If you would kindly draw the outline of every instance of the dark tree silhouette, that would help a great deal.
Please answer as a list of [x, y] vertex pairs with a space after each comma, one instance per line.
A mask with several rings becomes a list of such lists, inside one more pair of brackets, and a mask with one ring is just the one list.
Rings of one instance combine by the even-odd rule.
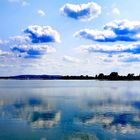
[[27, 80], [34, 79], [49, 80], [53, 80], [57, 79], [62, 80], [72, 80], [70, 79], [75, 80], [95, 80], [93, 79], [100, 80], [140, 80], [140, 75], [136, 76], [132, 73], [130, 73], [126, 76], [121, 76], [117, 73], [119, 72], [112, 72], [108, 75], [103, 75], [105, 74], [101, 73], [100, 74], [95, 76], [94, 78], [94, 76], [90, 76], [86, 75], [87, 76], [82, 75], [78, 76], [73, 76], [65, 75], [67, 76], [57, 75], [23, 75], [4, 77], [0, 77], [0, 79], [14, 79]]
[[118, 76], [118, 72], [112, 72], [112, 74], [111, 72], [109, 76], [111, 80], [115, 80], [118, 79], [119, 75]]

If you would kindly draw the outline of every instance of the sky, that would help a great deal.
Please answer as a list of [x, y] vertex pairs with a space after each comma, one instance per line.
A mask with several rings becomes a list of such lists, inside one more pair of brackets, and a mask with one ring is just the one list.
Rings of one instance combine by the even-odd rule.
[[129, 73], [140, 74], [140, 18], [139, 14], [140, 2], [139, 0], [124, 0], [126, 1], [118, 0], [60, 0], [50, 0], [52, 1], [44, 0], [0, 0], [1, 9], [0, 10], [0, 75], [4, 76], [26, 74], [39, 74], [72, 75], [93, 75], [101, 73], [109, 74], [113, 71], [120, 73], [118, 74], [126, 75]]

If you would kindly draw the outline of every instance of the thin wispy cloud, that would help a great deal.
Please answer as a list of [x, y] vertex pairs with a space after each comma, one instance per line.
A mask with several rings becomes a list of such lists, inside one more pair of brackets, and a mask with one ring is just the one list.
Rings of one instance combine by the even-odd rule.
[[6, 57], [11, 54], [10, 52], [6, 51], [0, 50], [0, 57]]
[[80, 61], [78, 58], [66, 55], [64, 57], [63, 55], [63, 59], [62, 57], [63, 61], [70, 63], [79, 63]]
[[140, 44], [132, 44], [126, 45], [120, 44], [110, 45], [94, 44], [92, 45], [84, 45], [79, 47], [78, 50], [82, 51], [86, 51], [90, 53], [103, 53], [111, 55], [116, 54], [127, 53], [136, 54], [140, 54]]
[[113, 8], [112, 10], [112, 14], [116, 15], [120, 15], [121, 14], [119, 9], [117, 8]]
[[56, 52], [55, 48], [52, 47], [48, 45], [44, 44], [36, 44], [38, 45], [34, 44], [36, 45], [32, 44], [28, 44], [24, 45], [25, 44], [21, 45], [16, 46], [16, 45], [11, 48], [12, 52], [13, 52], [17, 55], [16, 56], [20, 57], [29, 58], [39, 58], [46, 54], [51, 53], [52, 53]]
[[4, 43], [3, 42], [0, 38], [0, 44]]
[[7, 0], [11, 3], [17, 3], [22, 5], [23, 6], [27, 6], [31, 4], [26, 0]]
[[138, 64], [140, 61], [140, 54], [136, 54], [126, 53], [122, 53], [120, 54], [116, 54], [111, 56], [106, 54], [107, 55], [101, 55], [96, 58], [103, 62], [107, 63], [111, 63], [110, 64], [115, 62], [115, 63], [128, 65], [129, 64], [133, 64], [134, 63]]

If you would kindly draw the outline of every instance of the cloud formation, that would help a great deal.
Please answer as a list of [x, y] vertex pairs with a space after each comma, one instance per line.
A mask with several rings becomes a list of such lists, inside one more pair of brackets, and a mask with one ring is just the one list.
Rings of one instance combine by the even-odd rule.
[[62, 57], [63, 61], [65, 61], [71, 63], [79, 63], [80, 61], [80, 60], [74, 57], [69, 56], [65, 55], [64, 57], [63, 55], [63, 59]]
[[23, 6], [26, 6], [30, 4], [25, 0], [8, 0], [9, 2], [14, 3], [19, 3]]
[[45, 54], [52, 53], [56, 51], [55, 48], [52, 47], [45, 44], [39, 44], [35, 45], [37, 44], [29, 45], [30, 44], [26, 45], [22, 44], [24, 45], [20, 45], [14, 46], [10, 49], [19, 57], [30, 58], [38, 58]]
[[16, 36], [10, 37], [10, 39], [8, 41], [10, 46], [15, 45], [28, 44], [32, 43], [31, 42], [31, 39], [27, 36], [24, 35], [20, 36]]
[[116, 39], [116, 36], [114, 32], [110, 30], [102, 30], [104, 31], [97, 30], [87, 29], [83, 29], [79, 31], [74, 34], [74, 37], [77, 37], [86, 39], [99, 42], [113, 42], [114, 40], [115, 37]]
[[96, 3], [92, 2], [90, 2], [86, 4], [70, 4], [68, 3], [63, 6], [60, 10], [61, 14], [68, 17], [78, 20], [85, 21], [89, 21], [97, 17], [101, 14], [101, 6]]
[[[56, 49], [52, 47], [50, 43], [53, 43], [60, 42], [60, 36], [58, 32], [54, 30], [49, 26], [40, 26], [34, 25], [36, 26], [29, 26], [25, 31], [24, 29], [24, 34], [20, 36], [14, 36], [9, 38], [9, 40], [5, 41], [0, 40], [0, 45], [3, 46], [7, 46], [7, 47], [9, 50], [9, 52], [13, 53], [13, 56], [25, 58], [39, 58], [45, 55], [46, 54], [56, 52]], [[5, 53], [0, 52], [0, 55], [5, 54]]]
[[46, 15], [44, 11], [42, 10], [38, 10], [37, 13], [41, 16], [45, 16]]
[[140, 54], [134, 54], [136, 55], [132, 54], [128, 53], [129, 54], [122, 54], [118, 56], [118, 60], [121, 62], [129, 63], [140, 62]]
[[9, 56], [11, 53], [7, 51], [0, 50], [0, 57], [2, 57]]
[[116, 63], [120, 63], [121, 62], [125, 64], [128, 63], [135, 63], [140, 62], [140, 54], [136, 54], [126, 53], [120, 53], [122, 54], [108, 55], [101, 55], [97, 57], [98, 59], [104, 62], [110, 63], [115, 62]]
[[32, 25], [34, 26], [29, 26], [28, 28], [24, 30], [24, 33], [28, 35], [32, 42], [33, 43], [56, 43], [60, 42], [60, 36], [58, 32], [55, 30], [51, 28], [53, 27], [48, 26], [44, 26]]
[[103, 30], [86, 29], [83, 29], [79, 31], [74, 34], [75, 37], [78, 37], [94, 41], [101, 42], [115, 42], [119, 41], [130, 42], [140, 41], [140, 22], [138, 21], [119, 20], [115, 20], [111, 22], [106, 24], [103, 28]]
[[111, 46], [107, 45], [95, 44], [91, 45], [84, 45], [80, 47], [79, 46], [79, 50], [84, 51], [86, 51], [90, 53], [95, 52], [109, 54], [113, 55], [112, 54], [128, 53], [135, 54], [140, 54], [140, 44], [132, 44], [128, 45], [116, 44]]
[[112, 9], [112, 14], [116, 15], [120, 15], [120, 10], [119, 9], [115, 7], [115, 8]]

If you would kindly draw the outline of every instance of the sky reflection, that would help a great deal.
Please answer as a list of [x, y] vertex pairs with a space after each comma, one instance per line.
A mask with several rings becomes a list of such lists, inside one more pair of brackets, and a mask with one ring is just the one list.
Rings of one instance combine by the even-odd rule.
[[[43, 86], [40, 81], [36, 81], [35, 85], [40, 84], [34, 88], [34, 83], [31, 82], [29, 87], [27, 86], [23, 88], [20, 86], [24, 83], [21, 82], [19, 88], [15, 87], [8, 89], [4, 87], [0, 89], [0, 96], [1, 94], [0, 103], [0, 135], [4, 130], [3, 121], [7, 131], [13, 127], [11, 123], [17, 127], [16, 124], [21, 124], [17, 126], [20, 128], [18, 131], [22, 128], [24, 134], [25, 129], [30, 130], [31, 131], [29, 137], [33, 136], [38, 139], [48, 139], [52, 140], [57, 138], [60, 139], [66, 139], [71, 140], [76, 139], [83, 140], [87, 139], [88, 140], [93, 139], [97, 140], [108, 139], [127, 139], [128, 137], [136, 140], [140, 138], [140, 92], [138, 89], [139, 83], [135, 82], [128, 90], [129, 83], [125, 83], [115, 82], [111, 84], [106, 82], [95, 83], [94, 81], [89, 81], [88, 86], [81, 87], [82, 82], [87, 82], [87, 81], [68, 81], [64, 82], [58, 81], [58, 86], [56, 83], [51, 87], [46, 87], [48, 81], [43, 81]], [[75, 86], [73, 86], [75, 82]]]

